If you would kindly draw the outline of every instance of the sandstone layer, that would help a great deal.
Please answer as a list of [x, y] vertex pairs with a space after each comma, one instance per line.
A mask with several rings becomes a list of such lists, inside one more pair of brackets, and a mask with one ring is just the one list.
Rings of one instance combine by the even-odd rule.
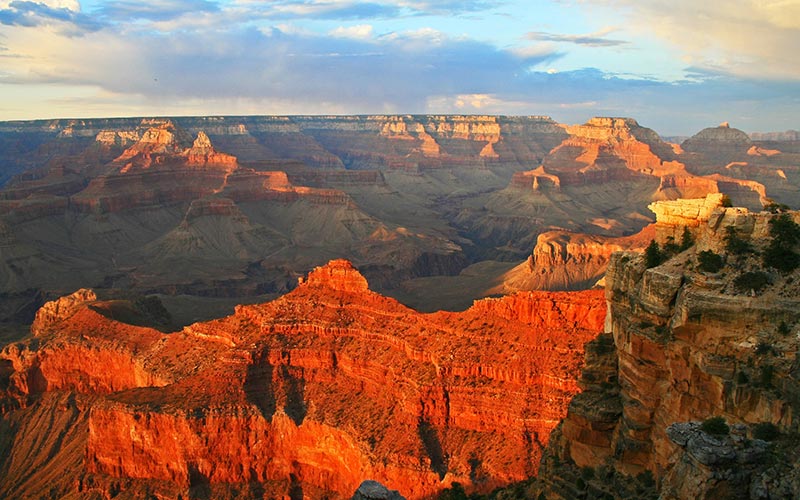
[[[587, 347], [587, 358], [580, 383], [583, 392], [573, 399], [567, 417], [552, 436], [548, 454], [540, 472], [548, 498], [569, 498], [589, 492], [621, 498], [632, 486], [642, 498], [730, 498], [790, 498], [800, 493], [800, 481], [795, 472], [798, 458], [794, 438], [798, 430], [797, 328], [800, 306], [796, 271], [788, 274], [763, 266], [760, 255], [751, 249], [735, 255], [726, 242], [731, 232], [759, 250], [771, 241], [770, 227], [779, 215], [720, 206], [712, 196], [706, 199], [653, 204], [658, 220], [655, 231], [663, 237], [688, 227], [696, 237], [696, 245], [659, 266], [647, 268], [641, 253], [614, 253], [606, 277], [607, 318], [604, 335]], [[704, 272], [699, 260], [701, 251], [714, 252], [728, 260], [719, 272]], [[714, 436], [699, 423], [720, 416], [731, 428]], [[767, 277], [766, 285], [741, 288], [740, 279], [756, 275]], [[581, 476], [582, 489], [569, 484]], [[800, 220], [800, 213], [792, 212], [789, 219]], [[775, 432], [768, 436], [758, 431], [765, 428]]]
[[[346, 261], [338, 260], [312, 271], [292, 293], [270, 303], [238, 307], [232, 316], [207, 323], [197, 323], [171, 334], [112, 318], [134, 318], [137, 309], [123, 302], [98, 301], [86, 290], [47, 305], [38, 315], [33, 341], [9, 345], [0, 356], [6, 420], [24, 422], [36, 412], [59, 412], [41, 406], [58, 394], [74, 394], [82, 403], [65, 407], [76, 415], [69, 421], [89, 429], [82, 440], [68, 442], [85, 450], [79, 472], [73, 481], [57, 481], [51, 488], [84, 497], [100, 488], [107, 495], [123, 490], [134, 494], [146, 488], [170, 497], [208, 491], [227, 499], [237, 491], [261, 491], [263, 497], [290, 495], [293, 488], [347, 499], [365, 479], [374, 479], [408, 498], [425, 498], [458, 481], [471, 490], [484, 491], [534, 475], [551, 429], [564, 415], [570, 399], [578, 390], [576, 382], [585, 344], [602, 328], [605, 306], [601, 291], [565, 293], [527, 293], [480, 301], [463, 313], [420, 314], [369, 290], [366, 279]], [[18, 467], [23, 459], [14, 452], [36, 436], [12, 432], [6, 445], [12, 458], [1, 464], [6, 471]], [[29, 493], [39, 477], [34, 474], [23, 483], [0, 481], [0, 493], [13, 496]], [[76, 432], [66, 422], [64, 432]]]

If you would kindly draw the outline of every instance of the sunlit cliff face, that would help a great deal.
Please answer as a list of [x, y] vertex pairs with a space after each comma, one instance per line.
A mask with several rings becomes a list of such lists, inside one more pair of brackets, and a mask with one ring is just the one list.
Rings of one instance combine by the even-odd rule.
[[14, 365], [6, 395], [33, 412], [37, 404], [28, 396], [59, 390], [97, 396], [89, 411], [85, 469], [97, 478], [134, 478], [133, 489], [154, 480], [167, 481], [170, 487], [186, 488], [208, 483], [224, 489], [255, 481], [273, 489], [288, 480], [347, 497], [366, 478], [376, 478], [412, 499], [432, 494], [456, 481], [482, 491], [536, 474], [541, 450], [577, 388], [575, 380], [583, 357], [583, 343], [600, 332], [605, 311], [602, 292], [560, 293], [528, 293], [481, 301], [463, 313], [420, 314], [369, 290], [365, 279], [347, 261], [338, 260], [312, 271], [294, 292], [267, 304], [237, 307], [235, 315], [208, 323], [197, 323], [171, 335], [114, 321], [129, 305], [95, 301], [89, 292], [47, 306], [36, 321], [37, 346], [11, 346], [1, 355]]

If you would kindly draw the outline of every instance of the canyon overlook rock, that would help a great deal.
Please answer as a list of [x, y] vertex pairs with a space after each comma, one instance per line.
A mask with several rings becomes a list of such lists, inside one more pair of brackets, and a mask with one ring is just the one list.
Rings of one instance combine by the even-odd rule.
[[[479, 301], [466, 312], [422, 314], [369, 290], [366, 280], [347, 260], [335, 260], [310, 272], [294, 291], [269, 303], [237, 307], [234, 315], [206, 323], [196, 323], [170, 334], [113, 319], [132, 307], [123, 300], [102, 301], [86, 290], [45, 306], [37, 317], [35, 339], [7, 346], [0, 355], [0, 395], [9, 439], [0, 444], [5, 459], [0, 476], [0, 497], [36, 496], [46, 491], [78, 498], [119, 494], [185, 498], [202, 493], [217, 498], [274, 498], [300, 491], [309, 498], [349, 498], [365, 480], [372, 479], [410, 499], [427, 498], [458, 480], [470, 491], [484, 491], [534, 475], [551, 430], [563, 416], [574, 393], [584, 345], [601, 331], [606, 308], [601, 291], [524, 293]], [[51, 475], [56, 470], [72, 470], [69, 477]], [[64, 437], [60, 442], [47, 441], [54, 432]], [[43, 419], [53, 422], [49, 427], [35, 424]]]
[[[739, 207], [723, 207], [718, 194], [703, 199], [657, 202], [651, 207], [657, 215], [656, 240], [666, 244], [667, 238], [688, 229], [697, 238], [692, 246], [659, 265], [648, 267], [642, 253], [614, 253], [606, 275], [607, 320], [604, 333], [586, 346], [586, 361], [579, 384], [582, 390], [572, 401], [566, 419], [553, 433], [541, 468], [539, 490], [549, 498], [575, 498], [587, 492], [594, 497], [684, 499], [740, 498], [744, 499], [797, 498], [800, 493], [800, 452], [796, 445], [799, 426], [798, 335], [800, 303], [799, 270], [771, 268], [763, 259], [773, 251], [778, 226], [800, 236], [800, 212], [754, 213]], [[780, 250], [789, 260], [797, 245], [785, 242]]]

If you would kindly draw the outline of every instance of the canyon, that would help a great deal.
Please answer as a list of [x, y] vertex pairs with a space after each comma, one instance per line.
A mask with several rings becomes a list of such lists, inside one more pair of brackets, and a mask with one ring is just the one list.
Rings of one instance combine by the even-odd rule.
[[[750, 136], [726, 123], [706, 129], [676, 145], [630, 118], [597, 117], [581, 125], [562, 125], [546, 117], [388, 115], [384, 116], [198, 117], [0, 122], [0, 305], [0, 496], [98, 498], [350, 498], [364, 480], [374, 480], [410, 499], [434, 498], [451, 488], [471, 493], [554, 498], [789, 498], [800, 494], [797, 448], [797, 334], [800, 276], [765, 266], [775, 225], [799, 221], [800, 187], [800, 143], [793, 134]], [[730, 426], [725, 436], [706, 433], [705, 420], [717, 416]], [[772, 442], [757, 437], [766, 427], [774, 433]], [[664, 251], [652, 262], [651, 241]], [[705, 269], [709, 257], [721, 267]]]
[[[232, 303], [264, 300], [290, 290], [298, 276], [334, 258], [346, 258], [355, 264], [378, 290], [425, 311], [467, 308], [473, 299], [507, 291], [589, 288], [601, 277], [610, 254], [599, 247], [640, 248], [653, 218], [646, 206], [655, 201], [699, 197], [711, 192], [726, 193], [734, 205], [757, 209], [770, 202], [798, 205], [800, 149], [794, 139], [755, 141], [729, 125], [708, 128], [680, 145], [664, 142], [655, 132], [628, 118], [595, 118], [582, 125], [567, 126], [541, 116], [382, 115], [378, 116], [278, 116], [60, 120], [0, 123], [0, 171], [7, 181], [0, 192], [0, 281], [4, 300], [0, 316], [5, 323], [26, 324], [42, 303], [86, 286], [109, 298], [130, 292], [159, 294], [174, 311], [202, 302], [209, 315], [186, 317], [175, 311], [177, 326], [229, 312]], [[461, 294], [439, 300], [426, 284], [433, 280]]]
[[[150, 494], [163, 497], [271, 498], [302, 493], [309, 498], [349, 498], [363, 480], [374, 478], [408, 498], [428, 498], [457, 481], [481, 492], [534, 475], [551, 430], [563, 416], [574, 393], [584, 345], [601, 331], [606, 310], [602, 292], [529, 292], [478, 301], [467, 311], [422, 314], [369, 290], [367, 280], [346, 260], [335, 260], [310, 272], [293, 291], [269, 303], [237, 307], [233, 315], [166, 334], [145, 324], [158, 314], [158, 302], [104, 301], [86, 289], [46, 304], [36, 315], [30, 340], [7, 345], [0, 356], [4, 441], [0, 496], [31, 497], [46, 493], [80, 497]], [[53, 470], [72, 470], [74, 474], [56, 480]]]

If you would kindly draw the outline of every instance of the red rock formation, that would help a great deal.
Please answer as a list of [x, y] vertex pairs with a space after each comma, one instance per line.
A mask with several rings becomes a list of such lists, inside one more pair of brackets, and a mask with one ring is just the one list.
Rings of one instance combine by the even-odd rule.
[[425, 498], [457, 480], [472, 490], [484, 491], [535, 474], [542, 448], [574, 393], [584, 343], [600, 330], [604, 315], [602, 292], [571, 294], [528, 293], [480, 301], [463, 313], [420, 314], [369, 290], [365, 279], [347, 261], [339, 260], [314, 270], [293, 292], [271, 303], [238, 307], [232, 316], [208, 323], [195, 324], [169, 335], [111, 320], [111, 307], [86, 294], [48, 305], [37, 321], [38, 346], [9, 346], [0, 357], [13, 363], [9, 389], [26, 405], [25, 395], [58, 389], [100, 395], [89, 413], [85, 469], [92, 477], [139, 481], [166, 481], [180, 490], [205, 484], [232, 489], [246, 483], [299, 484], [310, 490], [349, 496], [365, 478], [377, 479], [409, 498]]
[[[80, 210], [95, 212], [117, 212], [137, 207], [190, 201], [220, 191], [225, 184], [228, 175], [238, 167], [235, 157], [215, 151], [205, 133], [199, 132], [197, 138], [190, 144], [186, 132], [167, 121], [145, 131], [140, 140], [111, 163], [112, 172], [94, 178], [84, 190], [71, 197], [71, 204]], [[187, 182], [187, 176], [191, 176], [191, 182]]]
[[604, 275], [612, 254], [617, 251], [632, 250], [643, 250], [655, 236], [655, 227], [651, 224], [635, 235], [617, 238], [558, 231], [550, 231], [540, 234], [531, 256], [524, 262], [504, 274], [501, 278], [502, 284], [491, 291], [496, 292], [511, 293], [523, 290], [569, 290], [586, 289], [595, 286]]

